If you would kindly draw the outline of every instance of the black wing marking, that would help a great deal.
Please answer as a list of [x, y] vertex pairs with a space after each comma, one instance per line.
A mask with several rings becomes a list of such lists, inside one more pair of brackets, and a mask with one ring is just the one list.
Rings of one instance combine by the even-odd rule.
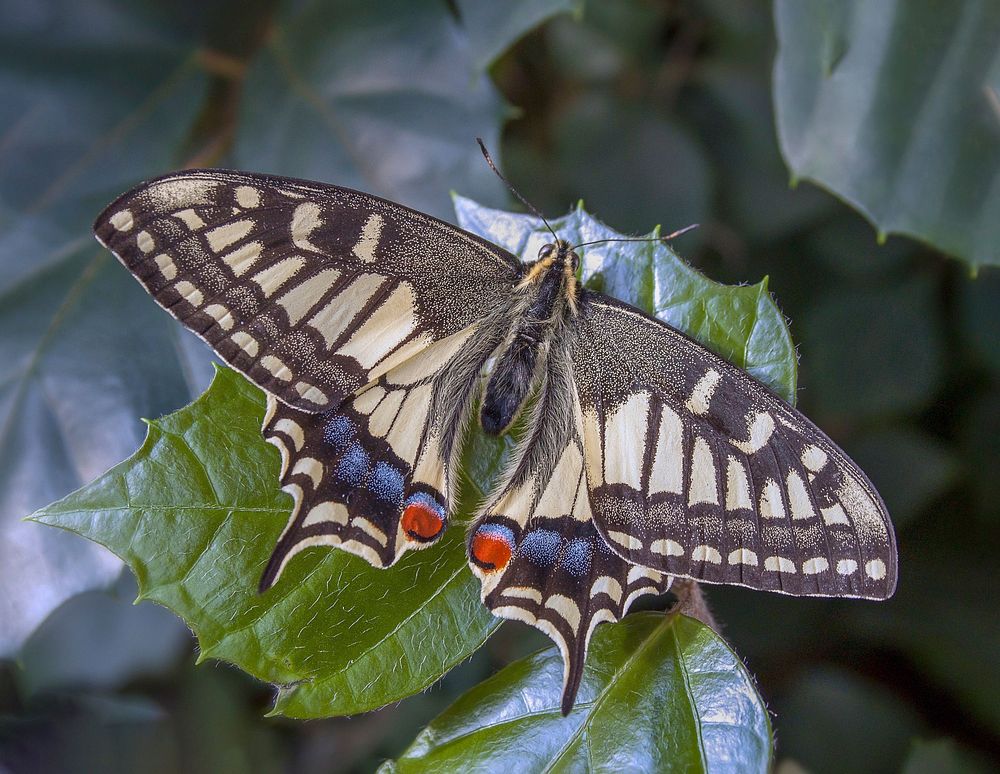
[[588, 294], [573, 343], [574, 375], [582, 402], [585, 454], [596, 526], [613, 550], [625, 559], [673, 575], [800, 595], [847, 596], [883, 599], [892, 595], [898, 577], [895, 537], [883, 502], [861, 470], [817, 427], [757, 381], [677, 331], [631, 307], [598, 294]]
[[206, 340], [225, 360], [286, 404], [305, 411], [332, 410], [346, 397], [429, 345], [464, 329], [503, 303], [520, 275], [520, 264], [507, 252], [453, 226], [379, 198], [335, 186], [220, 170], [192, 170], [163, 177], [132, 189], [107, 208], [94, 225], [95, 234], [171, 314]]
[[570, 712], [580, 683], [590, 637], [599, 623], [619, 620], [638, 597], [667, 590], [671, 579], [656, 571], [630, 563], [611, 550], [593, 522], [587, 491], [580, 409], [564, 354], [558, 353], [558, 344], [550, 356], [526, 437], [516, 451], [510, 476], [490, 500], [470, 531], [468, 546], [471, 567], [482, 583], [482, 599], [495, 615], [529, 623], [548, 635], [559, 648], [564, 660], [563, 714]]

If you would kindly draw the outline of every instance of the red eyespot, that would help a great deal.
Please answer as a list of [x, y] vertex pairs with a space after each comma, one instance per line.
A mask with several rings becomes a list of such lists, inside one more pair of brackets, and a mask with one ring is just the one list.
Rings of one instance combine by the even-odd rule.
[[482, 528], [472, 537], [471, 552], [473, 557], [484, 569], [492, 571], [504, 569], [512, 557], [512, 548], [511, 541], [499, 530], [493, 530]]
[[408, 536], [421, 540], [429, 540], [437, 536], [441, 531], [444, 525], [443, 519], [432, 509], [421, 502], [413, 502], [406, 507], [401, 518], [402, 527]]

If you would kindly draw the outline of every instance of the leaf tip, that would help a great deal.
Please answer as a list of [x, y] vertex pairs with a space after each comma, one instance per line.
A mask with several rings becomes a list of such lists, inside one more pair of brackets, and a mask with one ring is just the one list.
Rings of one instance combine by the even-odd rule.
[[880, 228], [877, 233], [876, 239], [879, 246], [884, 246], [888, 239], [888, 233]]
[[282, 709], [287, 700], [289, 691], [288, 687], [281, 685], [277, 685], [272, 705], [264, 714], [264, 717], [270, 718], [289, 717]]

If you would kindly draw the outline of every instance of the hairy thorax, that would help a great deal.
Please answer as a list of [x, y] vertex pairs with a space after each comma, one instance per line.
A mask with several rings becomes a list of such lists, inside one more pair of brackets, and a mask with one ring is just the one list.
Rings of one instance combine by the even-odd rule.
[[518, 416], [538, 382], [551, 347], [558, 340], [566, 321], [576, 314], [581, 290], [577, 282], [576, 273], [579, 259], [566, 242], [560, 241], [543, 247], [517, 287], [516, 306], [510, 331], [499, 348], [487, 381], [480, 414], [481, 425], [488, 434], [498, 435], [506, 431]]

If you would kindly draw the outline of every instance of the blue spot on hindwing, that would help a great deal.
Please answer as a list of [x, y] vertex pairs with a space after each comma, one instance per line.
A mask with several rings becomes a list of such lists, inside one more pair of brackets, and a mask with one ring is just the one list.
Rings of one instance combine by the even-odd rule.
[[418, 503], [424, 505], [436, 514], [440, 518], [444, 521], [445, 515], [445, 509], [433, 496], [425, 492], [416, 492], [407, 497], [405, 505], [407, 506], [414, 503]]
[[506, 541], [509, 546], [514, 547], [514, 532], [508, 527], [501, 524], [494, 524], [486, 523], [477, 528], [477, 533], [489, 535], [494, 535], [501, 538]]
[[370, 465], [370, 457], [359, 442], [354, 442], [348, 447], [337, 468], [337, 478], [343, 483], [354, 486], [360, 486], [366, 479]]
[[562, 537], [555, 531], [544, 529], [535, 529], [524, 536], [517, 550], [519, 555], [523, 556], [536, 565], [546, 566], [554, 563], [562, 543]]
[[403, 499], [404, 481], [402, 473], [390, 464], [381, 460], [375, 466], [369, 488], [379, 498], [393, 504], [400, 505]]
[[357, 427], [355, 423], [347, 417], [343, 415], [336, 415], [329, 420], [324, 427], [323, 434], [324, 440], [338, 451], [344, 450], [354, 438], [357, 431]]
[[589, 540], [573, 539], [568, 542], [563, 549], [561, 560], [561, 566], [568, 574], [578, 577], [585, 576], [590, 570], [592, 558], [592, 546]]

